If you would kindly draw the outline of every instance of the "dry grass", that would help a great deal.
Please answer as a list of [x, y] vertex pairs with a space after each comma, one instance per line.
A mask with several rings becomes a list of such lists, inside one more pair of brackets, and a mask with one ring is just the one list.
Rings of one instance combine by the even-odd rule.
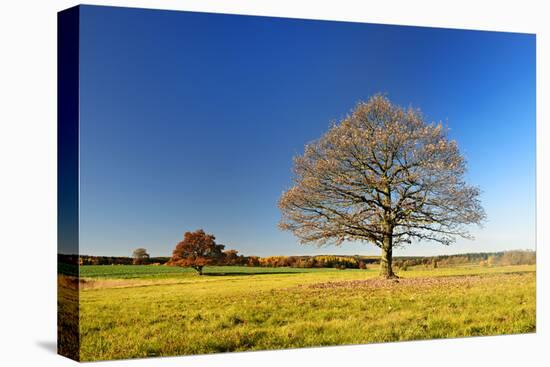
[[335, 270], [319, 272], [258, 274], [238, 272], [224, 276], [183, 276], [173, 279], [139, 280], [101, 281], [80, 292], [82, 342], [80, 356], [87, 361], [94, 360], [207, 353], [333, 345], [533, 332], [535, 328], [535, 266], [490, 267], [469, 267], [406, 271], [397, 282], [377, 279], [377, 271], [345, 271]]
[[416, 277], [410, 278], [388, 279], [376, 278], [364, 280], [358, 280], [330, 282], [307, 285], [311, 288], [324, 289], [334, 289], [338, 288], [355, 289], [381, 289], [394, 290], [412, 287], [419, 288], [424, 288], [438, 286], [444, 286], [450, 289], [457, 288], [471, 287], [481, 282], [491, 282], [493, 277], [498, 276], [501, 281], [507, 281], [512, 278], [516, 278], [524, 276], [529, 273], [519, 273], [490, 274], [480, 275], [450, 276], [428, 277]]

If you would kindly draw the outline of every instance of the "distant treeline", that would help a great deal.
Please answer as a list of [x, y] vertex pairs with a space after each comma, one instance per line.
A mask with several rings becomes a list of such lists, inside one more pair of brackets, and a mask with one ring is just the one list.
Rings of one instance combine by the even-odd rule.
[[[219, 265], [227, 265], [273, 267], [318, 268], [335, 268], [366, 269], [368, 264], [379, 264], [379, 256], [341, 255], [291, 256], [277, 256], [263, 257], [239, 255], [236, 250], [229, 250], [224, 253], [223, 262]], [[409, 267], [422, 265], [428, 267], [450, 266], [472, 264], [484, 266], [503, 265], [536, 264], [536, 252], [529, 250], [514, 250], [510, 251], [485, 253], [473, 253], [449, 255], [427, 256], [402, 256], [394, 257], [393, 265], [399, 269], [405, 270]], [[82, 255], [79, 257], [75, 255], [59, 255], [59, 263], [76, 264], [77, 260], [80, 265], [133, 265], [133, 257], [99, 256]], [[147, 264], [163, 265], [170, 261], [170, 257], [152, 257], [147, 260]]]
[[473, 264], [478, 264], [482, 266], [503, 265], [532, 265], [536, 264], [536, 252], [531, 250], [513, 250], [509, 251], [484, 253], [473, 253], [449, 255], [441, 255], [430, 257], [396, 257], [393, 264], [397, 269], [405, 270], [411, 266], [423, 265], [429, 267], [440, 267]]

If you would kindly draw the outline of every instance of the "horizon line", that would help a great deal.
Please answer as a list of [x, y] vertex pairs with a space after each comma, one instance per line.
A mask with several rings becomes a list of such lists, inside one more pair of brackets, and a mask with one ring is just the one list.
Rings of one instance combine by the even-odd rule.
[[[524, 251], [537, 252], [536, 249], [524, 248], [526, 249], [514, 249], [509, 249], [507, 250], [493, 251], [465, 252], [449, 254], [421, 255], [396, 255], [392, 258], [414, 257], [421, 258], [426, 257], [449, 256], [455, 256], [475, 254], [495, 254], [516, 251]], [[352, 255], [331, 253], [322, 254], [306, 255], [303, 254], [299, 255], [270, 255], [264, 256], [250, 255], [246, 255], [240, 254], [239, 256], [251, 257], [253, 256], [261, 258], [274, 257], [305, 257], [328, 256], [332, 256], [353, 257], [357, 256], [362, 257], [380, 257], [380, 255], [366, 255], [354, 254]], [[111, 257], [128, 258], [132, 258], [132, 255], [101, 255], [79, 254], [68, 254], [58, 253], [58, 255], [71, 256]], [[159, 255], [161, 256], [149, 256], [152, 258], [169, 258], [172, 256]]]

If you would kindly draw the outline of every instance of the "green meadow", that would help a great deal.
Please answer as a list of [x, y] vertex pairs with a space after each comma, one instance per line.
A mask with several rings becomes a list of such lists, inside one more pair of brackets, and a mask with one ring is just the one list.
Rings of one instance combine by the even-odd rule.
[[399, 273], [398, 281], [378, 279], [378, 269], [327, 269], [261, 268], [232, 266], [206, 267], [204, 276], [198, 276], [193, 269], [162, 266], [80, 266], [80, 301], [81, 361], [179, 355], [352, 344], [534, 332], [536, 327], [535, 298], [535, 265], [481, 267], [471, 265], [431, 269], [416, 267]]

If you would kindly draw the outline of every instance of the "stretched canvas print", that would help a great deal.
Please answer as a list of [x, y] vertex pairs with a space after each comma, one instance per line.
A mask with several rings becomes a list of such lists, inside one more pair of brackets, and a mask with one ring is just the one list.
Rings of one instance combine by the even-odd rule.
[[58, 350], [61, 355], [80, 361], [120, 359], [526, 333], [535, 332], [535, 35], [527, 34], [93, 6], [78, 6], [58, 13], [58, 49]]

